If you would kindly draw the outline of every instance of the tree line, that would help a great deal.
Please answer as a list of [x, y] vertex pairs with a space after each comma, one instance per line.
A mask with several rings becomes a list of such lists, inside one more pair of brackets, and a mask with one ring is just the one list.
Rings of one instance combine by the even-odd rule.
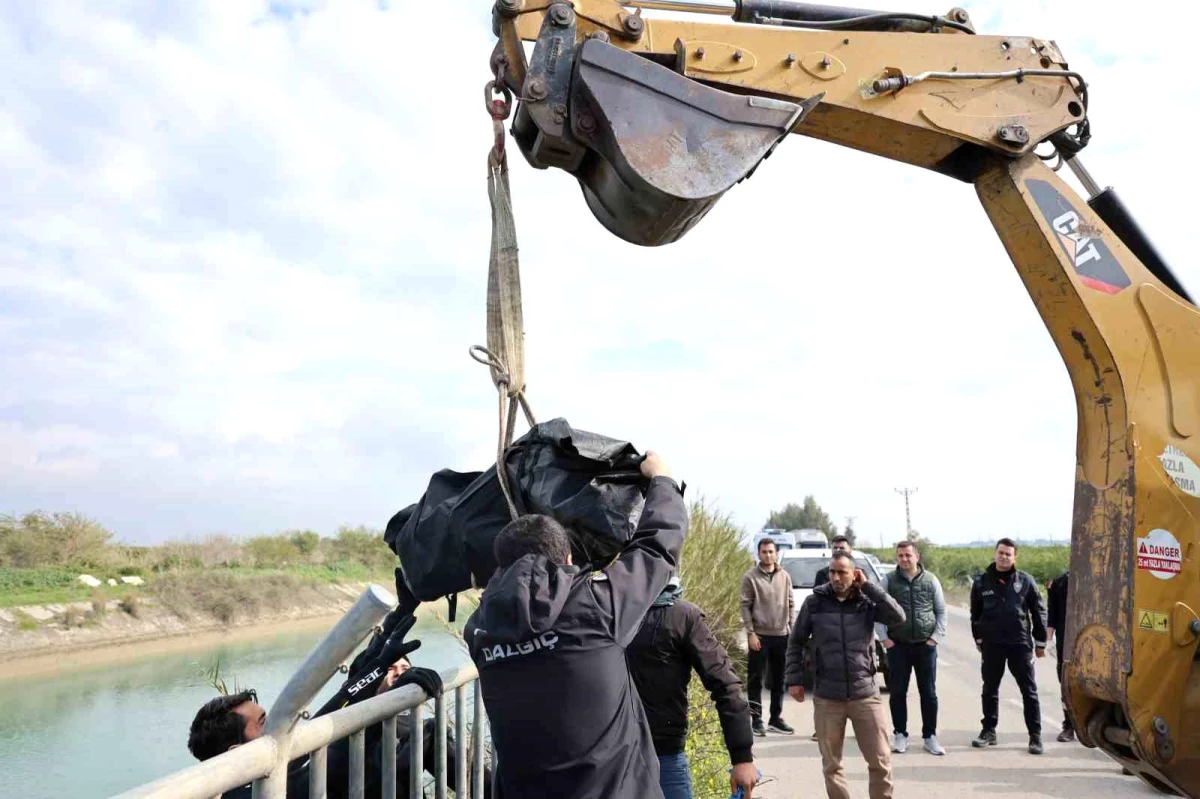
[[[812, 494], [805, 496], [801, 504], [789, 503], [779, 510], [770, 512], [764, 527], [786, 530], [813, 529], [822, 531], [830, 539], [839, 534], [838, 528], [829, 515], [816, 501]], [[848, 517], [846, 525], [840, 532], [849, 539], [852, 546], [856, 546], [856, 534], [853, 528], [853, 517]]]

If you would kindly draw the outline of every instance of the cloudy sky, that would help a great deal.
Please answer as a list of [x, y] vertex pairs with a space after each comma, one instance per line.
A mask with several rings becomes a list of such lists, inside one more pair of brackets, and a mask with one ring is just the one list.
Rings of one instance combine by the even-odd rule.
[[[491, 128], [480, 101], [492, 41], [487, 2], [365, 2], [74, 2], [5, 3], [0, 21], [0, 397], [0, 511], [81, 510], [131, 542], [307, 527], [329, 533], [340, 523], [382, 525], [392, 512], [418, 498], [431, 471], [486, 468], [495, 442], [495, 397], [486, 371], [467, 358], [468, 346], [483, 342], [489, 225], [484, 166]], [[1074, 402], [1062, 362], [968, 184], [794, 136], [748, 181], [738, 185], [683, 242], [650, 251], [620, 242], [592, 219], [572, 178], [514, 162], [513, 185], [523, 271], [529, 390], [536, 414], [661, 450], [694, 491], [756, 530], [771, 509], [813, 493], [840, 525], [849, 515], [872, 542], [902, 535], [905, 509], [896, 487], [913, 486], [913, 526], [943, 543], [1012, 534], [1063, 539], [1069, 534], [1075, 438]], [[1199, 99], [1187, 29], [1140, 21], [1127, 3], [1021, 2], [968, 4], [980, 32], [1051, 37], [1090, 82], [1094, 138], [1084, 160], [1102, 183], [1116, 185], [1192, 292], [1200, 291], [1192, 195], [1198, 176], [1188, 137]], [[938, 13], [942, 5], [876, 0], [870, 6]]]

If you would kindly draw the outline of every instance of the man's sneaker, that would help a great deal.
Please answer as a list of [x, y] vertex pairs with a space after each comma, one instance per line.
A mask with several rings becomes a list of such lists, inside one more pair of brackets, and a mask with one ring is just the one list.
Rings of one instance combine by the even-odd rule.
[[937, 740], [936, 735], [931, 735], [931, 736], [924, 738], [924, 748], [928, 753], [939, 756], [943, 756], [947, 753]]
[[783, 734], [790, 735], [794, 733], [794, 729], [790, 726], [781, 718], [776, 718], [769, 721], [768, 729], [775, 732]]
[[766, 736], [766, 730], [761, 719], [755, 719], [752, 726], [753, 732], [755, 736], [764, 737]]
[[1044, 750], [1041, 735], [1031, 735], [1030, 737], [1028, 750], [1031, 754], [1038, 755], [1043, 754]]
[[995, 730], [985, 729], [981, 731], [980, 735], [971, 742], [973, 747], [980, 748], [997, 745], [997, 739]]
[[1075, 734], [1072, 728], [1064, 728], [1058, 735], [1056, 739], [1058, 742], [1065, 743], [1071, 742], [1075, 740]]
[[903, 754], [907, 751], [907, 736], [896, 732], [893, 737], [892, 749], [892, 753]]

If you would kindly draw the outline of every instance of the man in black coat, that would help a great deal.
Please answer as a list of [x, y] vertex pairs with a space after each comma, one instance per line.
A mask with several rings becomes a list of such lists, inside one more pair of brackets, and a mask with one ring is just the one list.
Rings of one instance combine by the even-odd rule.
[[585, 571], [571, 564], [570, 540], [561, 525], [549, 516], [525, 515], [507, 525], [494, 541], [498, 569], [487, 584], [479, 606], [467, 622], [464, 634], [477, 669], [496, 753], [496, 797], [506, 799], [662, 799], [657, 759], [642, 705], [625, 659], [625, 652], [677, 565], [689, 519], [681, 490], [660, 458], [650, 451], [640, 467], [649, 484], [638, 528], [617, 559], [601, 570]]
[[[1061, 691], [1066, 629], [1069, 571], [1065, 571], [1049, 584], [1047, 598], [1047, 635], [1054, 640], [1056, 647], [1056, 671]], [[1068, 711], [1064, 694], [1063, 701], [1063, 719], [1062, 728], [1056, 739], [1060, 742], [1066, 743], [1075, 740], [1075, 732]]]
[[[842, 553], [849, 555], [852, 554], [852, 547], [849, 538], [843, 535], [836, 535], [831, 542], [831, 552], [833, 556]], [[815, 576], [813, 586], [815, 587], [829, 583], [829, 567], [825, 566], [818, 570]]]
[[[212, 699], [197, 711], [189, 732], [188, 749], [199, 760], [204, 761], [261, 737], [266, 729], [266, 711], [259, 705], [254, 690]], [[411, 684], [417, 685], [431, 697], [442, 690], [440, 676], [430, 669], [414, 668], [408, 658], [402, 658], [389, 668], [376, 693], [380, 693]], [[329, 745], [327, 752], [326, 788], [329, 799], [340, 799], [349, 796], [349, 740], [344, 738]], [[382, 726], [377, 724], [367, 729], [365, 744], [365, 797], [381, 797]], [[397, 750], [396, 763], [397, 785], [407, 791], [410, 769], [411, 711], [402, 711], [397, 718]], [[310, 760], [306, 754], [288, 763], [287, 799], [308, 799]], [[427, 719], [423, 725], [423, 762], [432, 773], [436, 736], [435, 720]], [[452, 735], [448, 733], [448, 752], [447, 775], [449, 786], [454, 790], [457, 773]], [[252, 791], [249, 784], [222, 793], [223, 799], [250, 799]], [[485, 774], [485, 795], [490, 797], [490, 774]]]
[[974, 581], [970, 598], [972, 634], [982, 657], [982, 731], [971, 745], [980, 748], [997, 745], [996, 729], [999, 711], [999, 688], [1006, 666], [1013, 675], [1022, 693], [1025, 721], [1029, 737], [1029, 752], [1038, 756], [1043, 753], [1040, 706], [1036, 683], [1034, 657], [1044, 658], [1047, 638], [1046, 617], [1036, 582], [1030, 575], [1016, 569], [1017, 545], [1006, 537], [998, 541], [994, 554], [994, 562]]
[[726, 651], [712, 634], [699, 607], [680, 598], [682, 589], [674, 576], [651, 608], [626, 653], [629, 668], [644, 706], [660, 768], [660, 783], [665, 799], [691, 799], [692, 793], [688, 759], [684, 750], [688, 728], [688, 685], [693, 671], [698, 675], [716, 705], [725, 743], [731, 762], [731, 792], [741, 788], [748, 799], [756, 782], [757, 770], [753, 765], [751, 715], [741, 681], [734, 671]]
[[858, 746], [868, 764], [870, 799], [892, 799], [893, 787], [887, 717], [876, 681], [875, 623], [891, 626], [905, 621], [904, 609], [878, 585], [870, 583], [848, 554], [838, 553], [830, 560], [828, 584], [816, 587], [803, 603], [789, 640], [784, 678], [793, 699], [804, 702], [803, 666], [806, 647], [810, 639], [814, 644], [814, 719], [822, 761], [827, 794], [830, 799], [850, 799], [842, 759], [847, 720], [852, 724]]

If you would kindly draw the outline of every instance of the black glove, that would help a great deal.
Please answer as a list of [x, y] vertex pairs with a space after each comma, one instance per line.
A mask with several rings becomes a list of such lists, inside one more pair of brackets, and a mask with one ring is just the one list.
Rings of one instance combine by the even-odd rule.
[[413, 667], [399, 677], [396, 683], [392, 686], [392, 690], [403, 685], [416, 684], [430, 698], [435, 698], [441, 694], [443, 687], [443, 682], [438, 672], [432, 669], [420, 667]]
[[416, 645], [401, 651], [404, 638], [416, 623], [416, 617], [410, 613], [405, 615], [399, 607], [391, 613], [381, 629], [376, 632], [369, 644], [354, 659], [348, 669], [349, 682], [353, 682], [383, 661], [385, 666], [395, 662], [402, 655], [406, 655], [420, 646], [420, 641], [410, 642]]

